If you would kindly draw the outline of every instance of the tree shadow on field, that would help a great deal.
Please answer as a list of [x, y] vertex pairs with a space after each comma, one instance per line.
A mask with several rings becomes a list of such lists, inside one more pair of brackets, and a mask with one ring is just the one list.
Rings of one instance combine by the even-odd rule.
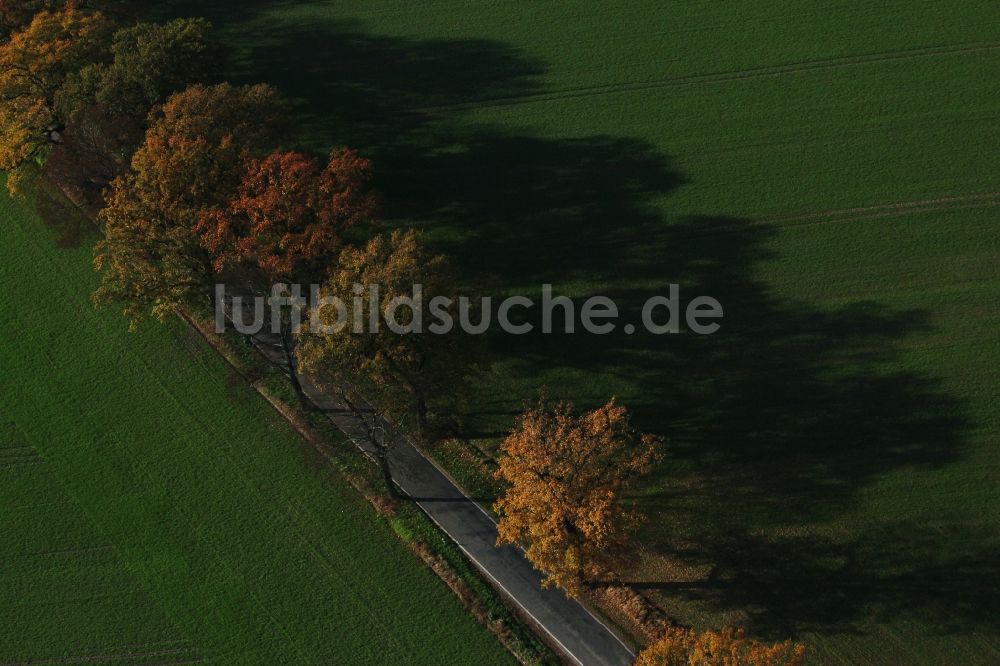
[[[979, 539], [969, 539], [964, 550], [953, 548], [953, 535], [922, 532], [918, 525], [894, 526], [841, 539], [811, 534], [812, 525], [833, 522], [858, 503], [861, 490], [896, 470], [936, 470], [962, 457], [967, 427], [964, 406], [945, 392], [935, 377], [899, 367], [900, 345], [910, 335], [933, 330], [928, 311], [894, 310], [864, 299], [829, 309], [777, 296], [757, 277], [759, 264], [777, 259], [774, 226], [736, 218], [702, 216], [662, 222], [654, 231], [650, 225], [628, 251], [614, 251], [612, 266], [629, 280], [610, 279], [604, 292], [639, 329], [631, 336], [620, 330], [608, 335], [534, 335], [500, 338], [504, 355], [529, 359], [524, 372], [561, 372], [568, 368], [602, 375], [600, 401], [622, 386], [639, 427], [669, 437], [666, 460], [636, 497], [648, 517], [640, 541], [651, 550], [666, 555], [683, 570], [710, 568], [710, 580], [677, 586], [669, 578], [648, 580], [643, 585], [724, 613], [744, 615], [753, 631], [779, 638], [805, 631], [846, 630], [908, 612], [950, 632], [981, 628], [1000, 598], [1000, 572]], [[721, 301], [726, 312], [717, 334], [701, 336], [689, 332], [658, 336], [643, 331], [638, 314], [649, 295], [667, 294], [671, 283], [680, 285], [682, 307], [696, 295], [709, 295]], [[934, 576], [933, 588], [918, 588], [923, 575]], [[975, 592], [982, 582], [989, 591]]]
[[[510, 285], [513, 275], [523, 284], [575, 274], [591, 279], [613, 272], [629, 251], [629, 240], [660, 223], [659, 215], [647, 199], [668, 194], [683, 182], [666, 157], [644, 140], [607, 135], [551, 138], [469, 120], [477, 107], [502, 104], [542, 92], [541, 79], [548, 65], [512, 46], [486, 39], [419, 39], [370, 34], [357, 22], [333, 21], [304, 25], [269, 19], [266, 32], [249, 32], [240, 37], [234, 79], [244, 82], [269, 81], [298, 103], [296, 120], [306, 145], [321, 151], [334, 144], [349, 145], [373, 160], [387, 218], [422, 225], [438, 244], [482, 284]], [[242, 32], [224, 24], [220, 28], [233, 34]]]
[[96, 241], [101, 236], [97, 225], [61, 192], [56, 190], [54, 185], [39, 182], [31, 191], [31, 203], [40, 220], [56, 234], [56, 246], [65, 249], [74, 249]]
[[[671, 217], [669, 195], [685, 183], [667, 155], [641, 138], [608, 135], [557, 137], [476, 121], [476, 108], [545, 92], [541, 80], [547, 65], [510, 45], [483, 39], [422, 39], [371, 34], [356, 22], [257, 20], [269, 8], [258, 1], [235, 11], [233, 2], [205, 8], [228, 35], [239, 35], [236, 79], [271, 82], [300, 102], [298, 118], [307, 144], [321, 150], [332, 144], [351, 145], [373, 159], [388, 219], [423, 227], [461, 268], [469, 284], [494, 293], [509, 293], [548, 282], [574, 285], [577, 297], [600, 293], [615, 299], [624, 320], [637, 324], [644, 300], [680, 284], [682, 304], [699, 295], [713, 296], [726, 308], [720, 332], [706, 336], [616, 332], [606, 335], [491, 335], [492, 354], [504, 367], [504, 378], [486, 381], [475, 412], [465, 415], [471, 430], [490, 432], [509, 424], [509, 414], [547, 380], [549, 393], [590, 407], [617, 393], [634, 412], [637, 427], [670, 437], [668, 458], [637, 498], [649, 517], [642, 536], [651, 549], [715, 571], [710, 580], [687, 584], [658, 579], [644, 584], [723, 609], [744, 608], [756, 630], [790, 635], [806, 630], [845, 629], [905, 611], [953, 632], [980, 627], [1000, 581], [985, 551], [948, 549], [949, 535], [931, 535], [905, 523], [844, 538], [803, 536], [815, 522], [833, 521], [856, 504], [863, 489], [895, 470], [934, 470], [962, 456], [968, 425], [964, 405], [945, 393], [937, 378], [899, 364], [901, 343], [934, 327], [928, 311], [891, 309], [867, 299], [823, 308], [778, 295], [759, 277], [763, 264], [776, 261], [778, 226], [718, 215]], [[958, 535], [972, 545], [996, 539], [988, 535]], [[920, 587], [920, 580], [935, 579], [934, 592]], [[538, 324], [536, 307], [525, 320]]]
[[686, 546], [676, 554], [688, 561], [706, 564], [710, 573], [700, 580], [641, 583], [633, 587], [730, 610], [757, 634], [778, 640], [805, 632], [863, 633], [862, 624], [919, 621], [938, 635], [993, 631], [1000, 606], [1000, 566], [994, 557], [1000, 542], [994, 532], [957, 526], [949, 527], [943, 535], [922, 525], [891, 522], [880, 526], [877, 535], [867, 531], [837, 538], [814, 535], [756, 535], [743, 528]]

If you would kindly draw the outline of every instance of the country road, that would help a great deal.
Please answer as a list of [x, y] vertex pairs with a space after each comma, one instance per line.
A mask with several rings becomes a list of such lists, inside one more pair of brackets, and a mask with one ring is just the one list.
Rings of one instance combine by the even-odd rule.
[[[419, 450], [408, 438], [397, 432], [389, 450], [389, 462], [395, 482], [456, 544], [503, 596], [532, 620], [535, 631], [540, 633], [570, 661], [581, 666], [628, 666], [636, 657], [613, 631], [578, 602], [570, 599], [559, 589], [541, 587], [542, 576], [526, 559], [522, 550], [514, 547], [498, 548], [496, 523], [486, 511], [464, 493], [439, 467]], [[367, 428], [359, 418], [318, 387], [308, 376], [298, 375], [305, 393], [350, 440], [369, 455], [372, 451]], [[277, 337], [262, 333], [253, 337], [254, 346], [272, 361], [287, 368]]]

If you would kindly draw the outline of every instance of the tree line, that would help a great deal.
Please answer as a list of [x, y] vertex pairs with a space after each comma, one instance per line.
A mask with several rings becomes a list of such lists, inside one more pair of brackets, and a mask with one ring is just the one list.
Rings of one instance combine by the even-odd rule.
[[[354, 284], [379, 285], [385, 303], [408, 294], [416, 282], [435, 295], [450, 295], [457, 281], [445, 258], [428, 247], [418, 230], [382, 230], [371, 162], [345, 146], [320, 156], [288, 148], [295, 139], [288, 101], [270, 84], [236, 86], [218, 79], [219, 50], [210, 39], [211, 24], [196, 17], [157, 23], [131, 21], [100, 1], [0, 0], [0, 166], [12, 195], [30, 196], [40, 179], [59, 188], [75, 204], [95, 212], [102, 236], [94, 248], [94, 265], [102, 276], [93, 303], [119, 309], [131, 325], [209, 301], [215, 282], [239, 284], [251, 293], [264, 295], [274, 283], [321, 284], [321, 294], [351, 302]], [[542, 398], [523, 412], [501, 445], [496, 476], [506, 489], [494, 507], [499, 517], [498, 544], [521, 544], [533, 565], [546, 574], [544, 585], [558, 586], [574, 597], [637, 560], [633, 536], [643, 517], [623, 496], [662, 456], [662, 440], [633, 430], [627, 410], [615, 401], [581, 414], [568, 403]], [[291, 378], [304, 407], [310, 406], [297, 380], [296, 369], [315, 378], [365, 423], [389, 491], [398, 495], [388, 464], [394, 423], [427, 445], [448, 431], [448, 417], [482, 355], [474, 339], [459, 331], [443, 335], [398, 335], [385, 324], [386, 312], [366, 302], [361, 312], [348, 308], [346, 326], [281, 331]], [[704, 633], [672, 630], [639, 657], [640, 664], [800, 664], [801, 645], [761, 646], [735, 631]], [[382, 319], [383, 326], [354, 328], [353, 317]]]

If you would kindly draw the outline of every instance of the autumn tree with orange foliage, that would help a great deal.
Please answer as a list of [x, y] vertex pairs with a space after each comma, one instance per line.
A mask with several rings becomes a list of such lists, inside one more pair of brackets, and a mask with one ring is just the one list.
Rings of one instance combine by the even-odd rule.
[[141, 145], [132, 158], [130, 173], [113, 181], [99, 218], [106, 236], [95, 246], [95, 266], [103, 272], [101, 284], [93, 296], [96, 304], [118, 304], [133, 324], [149, 313], [162, 319], [167, 313], [201, 295], [208, 296], [213, 274], [212, 256], [203, 246], [195, 229], [202, 212], [232, 198], [237, 190], [246, 159], [274, 148], [284, 127], [286, 105], [275, 90], [265, 85], [234, 87], [226, 83], [213, 86], [196, 85], [170, 97], [156, 115]]
[[801, 666], [805, 660], [805, 645], [789, 641], [771, 644], [750, 640], [742, 629], [727, 628], [720, 631], [697, 632], [682, 628], [671, 628], [659, 639], [639, 654], [634, 666]]
[[496, 477], [509, 485], [494, 507], [500, 517], [498, 543], [524, 545], [528, 559], [547, 576], [544, 586], [560, 586], [571, 596], [578, 596], [587, 584], [627, 564], [634, 554], [628, 540], [642, 516], [622, 502], [622, 491], [648, 470], [658, 458], [659, 440], [651, 435], [639, 435], [632, 431], [627, 410], [614, 401], [577, 417], [571, 404], [561, 402], [552, 404], [544, 399], [521, 415], [513, 431], [502, 443]]
[[29, 24], [0, 46], [0, 169], [8, 173], [7, 187], [12, 193], [16, 193], [53, 147], [59, 143], [66, 119], [61, 117], [57, 109], [57, 95], [68, 79], [85, 67], [104, 59], [112, 25], [99, 13], [87, 14], [70, 6], [60, 11], [37, 13]]

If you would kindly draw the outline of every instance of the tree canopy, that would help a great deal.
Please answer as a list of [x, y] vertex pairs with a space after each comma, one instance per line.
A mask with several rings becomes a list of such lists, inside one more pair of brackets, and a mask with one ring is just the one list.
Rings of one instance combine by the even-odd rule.
[[19, 31], [29, 24], [37, 13], [43, 11], [56, 11], [67, 4], [64, 0], [0, 0], [0, 42], [6, 41], [13, 34]]
[[170, 94], [207, 77], [214, 54], [206, 41], [210, 25], [202, 19], [180, 19], [164, 24], [142, 23], [113, 32], [115, 25], [99, 12], [86, 12], [71, 3], [56, 11], [40, 11], [0, 48], [0, 168], [10, 172], [9, 187], [15, 193], [28, 174], [44, 164], [51, 179], [71, 193], [96, 201], [109, 182], [127, 168], [129, 158], [140, 142], [149, 108], [162, 102]]
[[[400, 328], [409, 328], [418, 316], [422, 325], [430, 319], [431, 301], [435, 296], [452, 301], [441, 308], [446, 312], [453, 312], [455, 300], [449, 293], [454, 283], [444, 258], [429, 251], [418, 232], [397, 230], [388, 235], [378, 235], [361, 248], [346, 247], [340, 254], [338, 266], [321, 288], [320, 295], [339, 299], [346, 306], [339, 310], [331, 306], [320, 308], [314, 315], [327, 330], [310, 327], [302, 332], [298, 353], [300, 368], [329, 377], [341, 377], [356, 387], [385, 414], [398, 421], [413, 417], [422, 438], [430, 435], [432, 398], [446, 401], [456, 395], [474, 357], [474, 349], [468, 336], [455, 330], [445, 332], [399, 333]], [[394, 317], [390, 310], [395, 299], [412, 297], [414, 285], [421, 285], [422, 297], [418, 307], [399, 309]], [[377, 285], [380, 302], [373, 306], [370, 289]], [[367, 291], [359, 296], [354, 285], [360, 285]]]
[[370, 163], [349, 149], [332, 150], [325, 167], [313, 157], [297, 152], [274, 151], [262, 159], [251, 159], [246, 166], [235, 196], [223, 207], [210, 208], [202, 212], [195, 227], [202, 244], [213, 257], [213, 265], [216, 271], [248, 265], [271, 281], [283, 279], [287, 280], [310, 281], [336, 260], [337, 254], [344, 241], [343, 234], [355, 226], [373, 221], [376, 210], [376, 196], [371, 187]]
[[56, 103], [58, 92], [70, 77], [88, 65], [103, 60], [112, 25], [99, 13], [87, 14], [70, 7], [55, 12], [43, 11], [38, 13], [28, 25], [0, 46], [0, 170], [8, 171], [8, 187], [12, 193], [17, 192], [31, 170], [43, 161], [51, 147], [61, 141], [64, 119], [59, 116]]
[[621, 494], [637, 477], [647, 472], [658, 455], [658, 440], [650, 435], [636, 435], [631, 429], [627, 410], [614, 401], [577, 417], [569, 403], [551, 403], [544, 399], [521, 415], [513, 430], [502, 443], [496, 477], [509, 485], [494, 507], [500, 517], [498, 544], [524, 544], [528, 559], [547, 576], [543, 584], [563, 587], [570, 596], [577, 596], [586, 585], [627, 562], [631, 553], [628, 538], [642, 517], [624, 505]]
[[800, 666], [804, 663], [805, 647], [801, 644], [788, 641], [772, 644], [762, 643], [748, 638], [742, 629], [727, 628], [720, 631], [698, 632], [683, 628], [671, 628], [659, 639], [640, 653], [635, 662], [635, 666]]
[[270, 149], [277, 141], [284, 123], [285, 103], [275, 90], [265, 85], [237, 87], [221, 84], [209, 87], [197, 85], [171, 96], [154, 118], [143, 143], [133, 156], [129, 173], [112, 182], [105, 208], [99, 216], [105, 236], [95, 247], [95, 265], [103, 272], [102, 283], [93, 296], [97, 304], [119, 303], [133, 322], [149, 313], [159, 317], [211, 287], [212, 258], [201, 245], [195, 227], [202, 212], [232, 197], [237, 190], [245, 159]]
[[125, 116], [142, 121], [154, 105], [161, 103], [170, 95], [196, 83], [203, 83], [209, 78], [218, 53], [210, 45], [207, 37], [212, 25], [207, 20], [198, 18], [184, 18], [161, 24], [141, 23], [118, 30], [111, 39], [109, 47], [110, 58], [106, 61], [92, 63], [80, 69], [60, 91], [59, 101], [63, 117], [70, 117], [74, 110], [97, 104], [113, 117]]

